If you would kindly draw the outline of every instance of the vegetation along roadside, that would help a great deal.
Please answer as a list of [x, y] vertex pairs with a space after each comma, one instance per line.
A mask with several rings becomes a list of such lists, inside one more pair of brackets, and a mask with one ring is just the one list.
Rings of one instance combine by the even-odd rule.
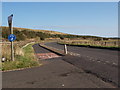
[[39, 63], [36, 58], [34, 54], [34, 49], [33, 51], [32, 45], [35, 43], [31, 43], [33, 44], [30, 44], [25, 47], [21, 50], [21, 48], [18, 50], [20, 51], [24, 54], [20, 54], [16, 53], [15, 57], [15, 61], [10, 61], [2, 62], [2, 71], [11, 70], [23, 68], [33, 67], [34, 66], [38, 66], [42, 64], [39, 64]]
[[107, 49], [116, 50], [120, 50], [120, 49], [119, 45], [118, 40], [103, 40], [99, 41], [89, 40], [69, 40], [71, 41], [67, 40], [69, 41], [63, 40], [61, 41], [59, 41], [58, 44], [64, 44], [72, 46], [76, 46], [87, 47], [94, 48]]

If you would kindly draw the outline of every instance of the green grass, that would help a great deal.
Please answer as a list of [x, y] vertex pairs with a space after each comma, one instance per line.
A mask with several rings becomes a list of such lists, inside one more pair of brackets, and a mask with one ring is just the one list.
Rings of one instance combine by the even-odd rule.
[[2, 63], [2, 71], [9, 70], [11, 70], [16, 69], [29, 67], [38, 66], [40, 65], [38, 61], [37, 62], [36, 58], [34, 54], [34, 51], [32, 47], [33, 44], [31, 44], [29, 45], [24, 48], [23, 47], [24, 55], [25, 56], [21, 56], [19, 55], [15, 56], [15, 61], [11, 61], [5, 62]]
[[101, 48], [99, 47], [106, 48], [118, 48], [119, 50], [120, 47], [118, 46], [104, 46], [96, 45], [84, 44], [71, 43], [61, 42], [59, 42], [57, 43], [62, 44], [72, 45], [81, 46], [89, 46], [96, 47]]

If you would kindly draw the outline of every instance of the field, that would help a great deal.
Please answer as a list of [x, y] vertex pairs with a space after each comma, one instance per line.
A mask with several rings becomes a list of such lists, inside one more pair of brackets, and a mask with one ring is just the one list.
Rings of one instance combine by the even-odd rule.
[[119, 46], [118, 39], [114, 39], [116, 40], [102, 40], [98, 41], [94, 40], [62, 40], [59, 42], [57, 43], [62, 44], [74, 45], [78, 45], [79, 47], [79, 45], [84, 46], [90, 46], [103, 47], [116, 48], [120, 47]]

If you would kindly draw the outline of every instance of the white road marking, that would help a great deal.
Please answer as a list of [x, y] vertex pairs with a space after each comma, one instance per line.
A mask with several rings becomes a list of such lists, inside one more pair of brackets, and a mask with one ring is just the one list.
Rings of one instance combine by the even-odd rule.
[[118, 64], [114, 63], [112, 64], [116, 65]]
[[109, 63], [109, 61], [106, 61], [106, 63]]
[[100, 62], [102, 61], [98, 61], [96, 62]]
[[28, 43], [21, 48], [23, 49], [24, 48], [30, 44], [34, 43], [36, 42], [32, 42]]

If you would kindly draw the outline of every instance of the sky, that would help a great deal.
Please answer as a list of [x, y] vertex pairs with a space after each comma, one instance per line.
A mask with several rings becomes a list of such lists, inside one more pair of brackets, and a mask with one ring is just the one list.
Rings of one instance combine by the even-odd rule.
[[13, 26], [15, 27], [28, 28], [35, 29], [50, 30], [55, 31], [72, 34], [81, 35], [91, 35], [105, 37], [117, 37], [118, 35], [118, 3], [116, 2], [2, 2], [2, 26], [8, 26], [7, 17], [12, 14], [13, 14]]

